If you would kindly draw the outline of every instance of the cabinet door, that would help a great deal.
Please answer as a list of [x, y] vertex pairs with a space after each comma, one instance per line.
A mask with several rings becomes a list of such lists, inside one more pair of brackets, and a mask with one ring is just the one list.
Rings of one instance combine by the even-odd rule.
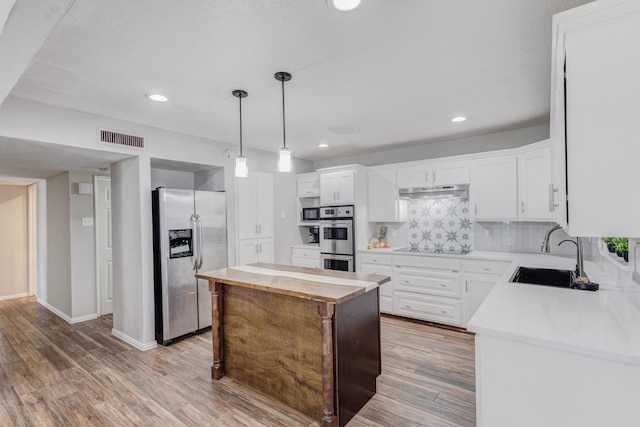
[[312, 174], [306, 174], [298, 176], [297, 181], [297, 189], [298, 197], [316, 197], [320, 195], [320, 175], [316, 173]]
[[243, 178], [236, 178], [236, 198], [237, 202], [238, 238], [241, 239], [256, 238], [258, 229], [257, 214], [256, 185], [255, 187], [256, 179], [253, 175]]
[[396, 184], [396, 170], [369, 170], [368, 175], [368, 218], [370, 222], [377, 222], [396, 221], [400, 220], [399, 215], [399, 205], [400, 201], [398, 191]]
[[346, 171], [340, 173], [338, 177], [339, 182], [338, 195], [338, 204], [353, 204], [355, 199], [355, 171]]
[[518, 156], [519, 163], [518, 167], [520, 188], [519, 194], [520, 198], [520, 218], [526, 220], [549, 220], [553, 219], [553, 190], [551, 187], [551, 150], [548, 146], [544, 148], [522, 154]]
[[470, 192], [472, 212], [475, 216], [475, 220], [514, 220], [518, 219], [517, 202], [517, 169], [515, 156], [501, 156], [475, 160], [471, 164], [471, 177]]
[[334, 173], [326, 173], [320, 175], [320, 201], [321, 205], [331, 205], [337, 203], [337, 193], [339, 186], [339, 178], [338, 174]]
[[565, 34], [566, 64], [566, 162], [569, 234], [573, 236], [640, 236], [640, 193], [632, 189], [638, 179], [637, 168], [640, 157], [640, 145], [637, 138], [640, 133], [640, 55], [640, 13], [637, 2], [629, 2], [628, 8], [637, 10], [625, 11], [622, 6], [613, 11], [609, 10], [577, 30]]
[[273, 175], [260, 173], [256, 177], [256, 212], [258, 228], [258, 234], [260, 238], [269, 237], [273, 237], [274, 219], [274, 194]]
[[465, 290], [467, 294], [468, 302], [468, 309], [465, 324], [470, 320], [480, 306], [484, 301], [496, 284], [500, 276], [494, 275], [489, 275], [475, 274], [465, 274]]
[[397, 183], [398, 188], [417, 188], [432, 185], [430, 176], [432, 172], [431, 166], [422, 165], [420, 166], [415, 166], [402, 168], [398, 170]]
[[258, 261], [258, 247], [256, 239], [248, 239], [244, 240], [238, 240], [238, 257], [237, 264], [241, 265], [253, 263]]
[[257, 258], [259, 262], [270, 263], [274, 263], [274, 244], [273, 239], [269, 238], [267, 239], [258, 239], [257, 244]]
[[469, 162], [452, 162], [450, 163], [434, 164], [432, 172], [432, 185], [443, 185], [464, 184], [468, 184], [470, 181]]

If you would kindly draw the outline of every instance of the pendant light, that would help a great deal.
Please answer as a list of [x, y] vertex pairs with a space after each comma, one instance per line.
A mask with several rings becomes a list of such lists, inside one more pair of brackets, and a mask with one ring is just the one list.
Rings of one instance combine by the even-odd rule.
[[285, 107], [284, 84], [285, 81], [290, 81], [292, 77], [290, 73], [284, 72], [277, 72], [274, 76], [276, 80], [280, 81], [282, 85], [282, 101], [283, 123], [283, 147], [279, 149], [278, 153], [277, 164], [277, 170], [280, 172], [291, 172], [292, 168], [292, 152], [286, 146], [285, 112]]
[[239, 132], [240, 140], [240, 154], [235, 160], [235, 177], [247, 177], [248, 173], [247, 158], [243, 155], [242, 140], [242, 99], [248, 96], [247, 92], [243, 90], [234, 90], [231, 94], [239, 99], [239, 114], [240, 134]]

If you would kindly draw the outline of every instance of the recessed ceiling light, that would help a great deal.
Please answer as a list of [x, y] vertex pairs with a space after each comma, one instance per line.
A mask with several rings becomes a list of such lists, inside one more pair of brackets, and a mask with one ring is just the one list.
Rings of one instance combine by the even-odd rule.
[[317, 147], [322, 148], [326, 148], [330, 146], [326, 143], [321, 143], [317, 145], [319, 146]]
[[146, 97], [151, 100], [158, 102], [167, 102], [168, 100], [169, 99], [165, 96], [161, 94], [146, 94]]
[[362, 0], [327, 0], [328, 5], [336, 10], [345, 12], [353, 10], [357, 8], [362, 2]]
[[467, 118], [463, 116], [458, 116], [451, 119], [452, 122], [462, 122], [466, 120], [467, 120]]

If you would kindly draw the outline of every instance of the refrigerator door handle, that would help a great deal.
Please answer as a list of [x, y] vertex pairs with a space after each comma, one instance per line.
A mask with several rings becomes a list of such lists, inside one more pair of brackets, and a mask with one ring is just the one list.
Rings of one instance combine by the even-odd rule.
[[198, 263], [197, 268], [201, 270], [203, 263], [203, 249], [202, 226], [202, 221], [199, 215], [197, 213], [196, 215], [197, 232], [198, 236]]
[[197, 224], [197, 216], [192, 214], [190, 219], [192, 231], [192, 241], [193, 261], [193, 265], [192, 269], [195, 270], [198, 268], [198, 253], [199, 245], [198, 247]]

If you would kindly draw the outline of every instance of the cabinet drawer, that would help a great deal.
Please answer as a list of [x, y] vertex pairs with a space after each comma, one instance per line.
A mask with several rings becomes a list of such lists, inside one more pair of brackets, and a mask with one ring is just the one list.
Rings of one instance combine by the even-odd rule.
[[361, 263], [383, 264], [392, 265], [392, 255], [383, 253], [363, 253], [359, 253]]
[[395, 289], [399, 291], [405, 291], [430, 294], [458, 298], [460, 297], [460, 274], [446, 271], [426, 270], [404, 268], [400, 271], [396, 270], [395, 283]]
[[512, 263], [508, 261], [495, 261], [473, 260], [463, 260], [463, 267], [465, 272], [473, 272], [480, 273], [495, 274], [499, 275], [503, 274], [506, 270]]
[[457, 272], [461, 269], [461, 260], [453, 258], [440, 257], [436, 256], [418, 256], [394, 255], [393, 263], [397, 268], [408, 267], [433, 268], [443, 270], [449, 270]]
[[437, 322], [455, 325], [461, 325], [461, 301], [459, 300], [429, 296], [415, 293], [397, 291], [394, 296], [394, 306], [396, 314], [413, 318]]
[[319, 261], [320, 257], [320, 253], [319, 248], [292, 248], [292, 258], [305, 258], [317, 260]]
[[316, 268], [320, 268], [320, 262], [319, 258], [315, 259], [313, 258], [293, 257], [292, 260], [292, 266], [303, 267]]

